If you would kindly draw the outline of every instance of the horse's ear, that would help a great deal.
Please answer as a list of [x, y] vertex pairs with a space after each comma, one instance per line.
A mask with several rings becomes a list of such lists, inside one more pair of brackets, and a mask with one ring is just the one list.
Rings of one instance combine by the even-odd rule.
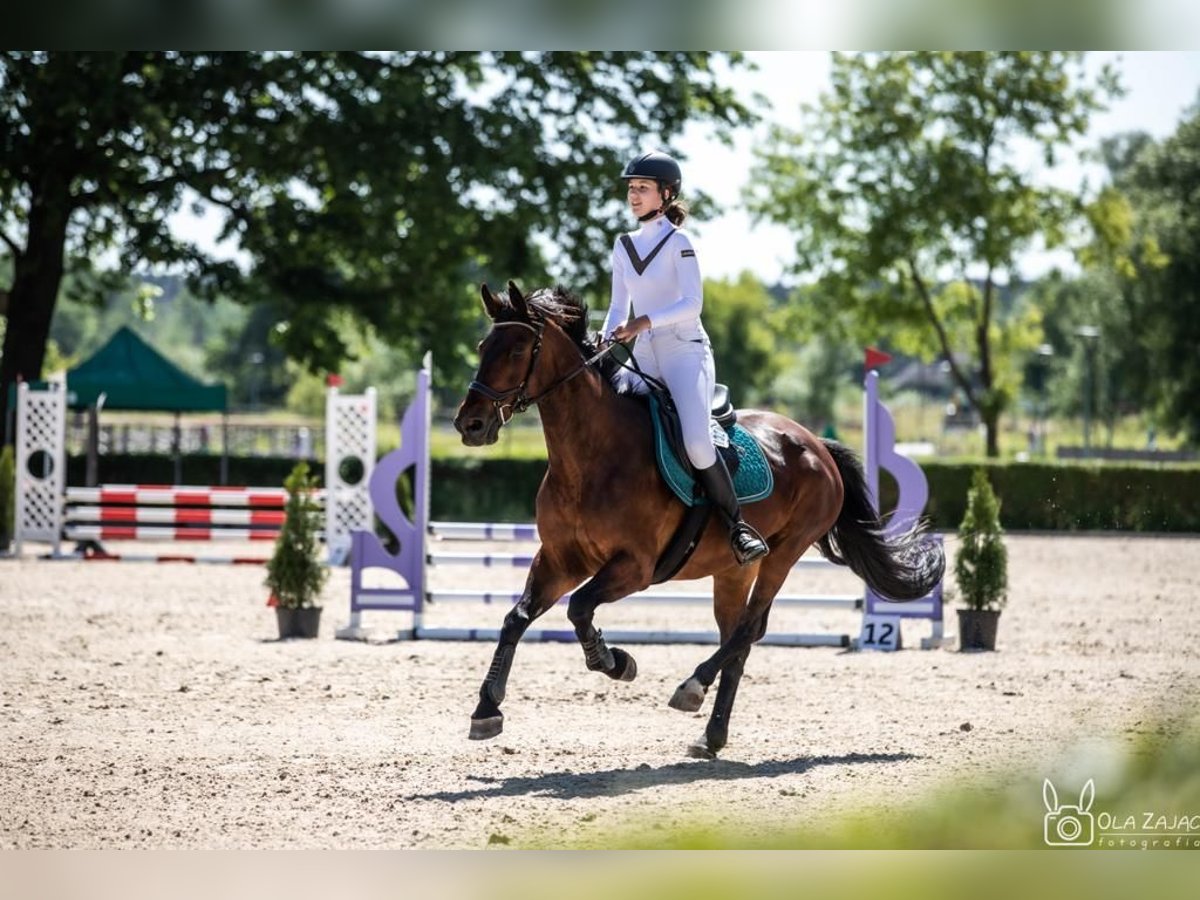
[[529, 319], [529, 314], [528, 307], [524, 297], [514, 282], [510, 280], [508, 283], [508, 294], [510, 303], [513, 307], [523, 319]]
[[483, 283], [480, 290], [483, 303], [486, 313], [490, 319], [494, 320], [500, 312], [503, 307], [502, 301], [493, 295], [486, 283]]

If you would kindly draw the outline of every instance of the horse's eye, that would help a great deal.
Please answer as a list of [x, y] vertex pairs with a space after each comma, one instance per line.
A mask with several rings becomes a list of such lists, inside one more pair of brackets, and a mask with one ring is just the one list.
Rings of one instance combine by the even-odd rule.
[[510, 350], [510, 358], [517, 359], [521, 357], [525, 354], [526, 348], [524, 344], [519, 344]]

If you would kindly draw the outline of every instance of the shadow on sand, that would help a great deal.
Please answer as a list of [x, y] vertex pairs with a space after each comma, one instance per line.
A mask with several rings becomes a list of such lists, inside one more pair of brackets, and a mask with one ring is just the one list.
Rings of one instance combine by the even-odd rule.
[[645, 766], [632, 769], [613, 769], [591, 772], [565, 771], [499, 778], [468, 776], [471, 781], [478, 782], [481, 786], [459, 790], [407, 795], [406, 800], [436, 800], [456, 802], [465, 800], [536, 795], [562, 799], [576, 799], [617, 796], [650, 788], [708, 782], [766, 778], [802, 774], [819, 766], [843, 766], [903, 762], [922, 758], [910, 753], [855, 753], [835, 756], [800, 757], [751, 764], [724, 760], [679, 762], [656, 767]]

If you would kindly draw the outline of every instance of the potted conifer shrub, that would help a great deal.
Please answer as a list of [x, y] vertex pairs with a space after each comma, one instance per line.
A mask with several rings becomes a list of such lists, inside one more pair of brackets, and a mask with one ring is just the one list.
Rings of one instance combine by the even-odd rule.
[[958, 531], [959, 545], [955, 565], [955, 578], [961, 601], [967, 607], [957, 611], [960, 633], [960, 650], [994, 650], [1000, 613], [1007, 599], [1007, 554], [999, 519], [1000, 504], [983, 469], [979, 468], [974, 473], [968, 494], [967, 509]]
[[319, 523], [319, 508], [314, 498], [316, 481], [309, 473], [307, 462], [300, 461], [284, 482], [288, 495], [285, 519], [267, 567], [266, 585], [271, 593], [269, 604], [275, 606], [280, 639], [292, 637], [316, 638], [318, 634], [321, 609], [319, 602], [320, 594], [329, 573], [320, 561], [317, 534]]

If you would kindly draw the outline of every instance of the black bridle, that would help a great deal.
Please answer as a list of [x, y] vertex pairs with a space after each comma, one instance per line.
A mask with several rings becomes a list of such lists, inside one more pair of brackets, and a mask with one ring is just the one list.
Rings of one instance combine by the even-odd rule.
[[517, 321], [493, 323], [493, 328], [516, 326], [524, 327], [534, 332], [535, 340], [530, 355], [529, 364], [522, 380], [516, 387], [502, 391], [498, 391], [476, 379], [469, 384], [468, 392], [475, 391], [491, 401], [502, 426], [508, 423], [515, 414], [522, 413], [545, 398], [597, 362], [616, 347], [623, 345], [613, 342], [582, 362], [574, 369], [554, 382], [544, 390], [533, 396], [527, 395], [527, 385], [532, 376], [540, 353], [545, 326], [545, 319], [533, 318], [533, 324]]

